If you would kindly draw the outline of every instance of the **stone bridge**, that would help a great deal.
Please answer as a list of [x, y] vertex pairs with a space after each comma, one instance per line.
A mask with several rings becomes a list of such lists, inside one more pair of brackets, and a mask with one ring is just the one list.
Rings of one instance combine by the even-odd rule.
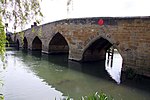
[[[150, 76], [150, 17], [98, 17], [100, 18], [97, 17], [93, 18], [87, 18], [71, 19], [67, 19], [53, 22], [39, 26], [34, 25], [33, 24], [31, 28], [18, 33], [17, 34], [12, 36], [13, 40], [18, 44], [17, 46], [25, 49], [41, 51], [41, 52], [49, 54], [58, 53], [67, 53], [69, 54], [68, 59], [78, 61], [96, 61], [100, 60], [105, 59], [106, 51], [112, 46], [118, 50], [118, 51], [121, 55], [123, 59], [123, 65], [122, 70], [128, 70], [126, 69], [131, 68], [134, 70], [139, 74]], [[97, 24], [101, 18], [101, 25]]]

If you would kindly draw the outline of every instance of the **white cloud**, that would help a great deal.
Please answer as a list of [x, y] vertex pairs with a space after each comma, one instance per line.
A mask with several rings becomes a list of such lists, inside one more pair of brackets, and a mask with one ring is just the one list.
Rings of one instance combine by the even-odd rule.
[[[150, 14], [150, 5], [149, 7], [150, 1], [148, 0], [73, 0], [73, 5], [70, 5], [70, 9], [73, 11], [70, 11], [68, 17], [90, 17], [107, 16], [149, 16]], [[44, 9], [46, 12], [45, 14], [47, 20], [53, 19], [51, 20], [55, 20], [65, 18], [67, 17], [67, 13], [66, 10], [67, 10], [66, 6], [67, 0], [43, 0], [45, 3], [44, 3], [45, 7]], [[48, 15], [50, 19], [47, 18]], [[48, 3], [45, 2], [50, 2]], [[48, 9], [50, 10], [45, 10]], [[51, 15], [51, 18], [50, 17]]]
[[42, 0], [41, 6], [43, 15], [44, 15], [44, 21], [48, 22], [51, 21], [62, 19], [67, 17], [67, 9], [66, 11], [67, 7], [66, 4], [67, 0]]

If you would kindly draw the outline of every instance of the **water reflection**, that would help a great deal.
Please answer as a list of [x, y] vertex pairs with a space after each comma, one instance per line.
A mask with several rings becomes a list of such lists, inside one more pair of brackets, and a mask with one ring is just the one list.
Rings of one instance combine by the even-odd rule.
[[[112, 62], [109, 58], [108, 60], [108, 52], [106, 55], [106, 61], [92, 62], [81, 63], [73, 61], [68, 60], [68, 55], [64, 54], [54, 55], [40, 54], [42, 53], [37, 51], [31, 52], [26, 52], [26, 50], [23, 54], [24, 57], [27, 56], [27, 53], [31, 54], [34, 57], [40, 61], [43, 59], [49, 62], [51, 62], [56, 65], [58, 66], [70, 68], [81, 72], [96, 76], [100, 77], [104, 77], [108, 79], [109, 77], [107, 73], [107, 71], [112, 78], [113, 79], [119, 84], [120, 82], [121, 72], [122, 62], [122, 58], [120, 54], [119, 54], [117, 50], [115, 50], [115, 53], [113, 57], [113, 61]], [[35, 64], [36, 66], [40, 64]]]
[[65, 96], [68, 95], [72, 97], [76, 100], [81, 96], [91, 94], [97, 91], [103, 91], [107, 94], [111, 95], [116, 99], [114, 100], [119, 100], [123, 99], [124, 100], [128, 99], [133, 100], [145, 100], [150, 98], [149, 85], [145, 84], [148, 82], [145, 82], [144, 86], [141, 87], [144, 89], [140, 89], [136, 87], [131, 87], [124, 84], [118, 85], [114, 82], [112, 80], [109, 76], [109, 75], [105, 69], [105, 63], [104, 61], [91, 63], [79, 63], [72, 61], [68, 61], [67, 57], [69, 56], [65, 55], [43, 55], [38, 56], [35, 54], [28, 53], [24, 53], [20, 51], [11, 51], [7, 52], [8, 65], [3, 73], [4, 79], [3, 77], [4, 83], [3, 92], [6, 99], [7, 100], [55, 100], [55, 96], [57, 100], [59, 100]]
[[118, 51], [117, 52], [116, 48], [113, 56], [113, 58], [109, 57], [109, 55], [107, 52], [106, 55], [105, 68], [112, 78], [113, 79], [119, 84], [120, 84], [121, 73], [122, 63], [122, 58]]

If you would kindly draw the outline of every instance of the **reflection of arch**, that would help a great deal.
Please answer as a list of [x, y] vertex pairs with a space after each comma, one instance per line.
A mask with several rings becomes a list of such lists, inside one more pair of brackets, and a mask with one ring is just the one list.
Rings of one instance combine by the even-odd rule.
[[26, 51], [28, 48], [28, 43], [26, 37], [24, 37], [23, 42], [23, 47]]
[[106, 51], [113, 45], [107, 40], [101, 37], [101, 38], [98, 39], [89, 44], [87, 48], [85, 50], [82, 57], [82, 61], [95, 61], [102, 60], [103, 59], [104, 61], [105, 57]]
[[60, 33], [56, 33], [55, 36], [54, 35], [49, 44], [49, 53], [68, 53], [69, 52], [69, 48], [68, 44], [66, 40]]
[[19, 49], [20, 44], [18, 39], [17, 38], [16, 45], [16, 49], [20, 50]]
[[32, 50], [35, 51], [41, 51], [42, 49], [42, 43], [40, 39], [39, 40], [38, 36], [36, 36], [33, 41], [32, 44]]

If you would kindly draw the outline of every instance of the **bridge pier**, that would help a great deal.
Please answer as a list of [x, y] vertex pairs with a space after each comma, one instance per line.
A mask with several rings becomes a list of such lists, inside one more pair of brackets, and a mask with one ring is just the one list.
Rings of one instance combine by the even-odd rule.
[[122, 71], [127, 72], [129, 70], [131, 70], [135, 73], [133, 74], [137, 74], [150, 77], [150, 71], [149, 67], [150, 65], [149, 60], [142, 59], [138, 59], [134, 60], [127, 57], [127, 58], [124, 59], [123, 64]]
[[[46, 43], [42, 45], [42, 53], [47, 54], [49, 54], [48, 45], [47, 47], [48, 43], [47, 42], [43, 42]], [[45, 41], [46, 41], [46, 40], [45, 39]]]
[[148, 52], [144, 51], [148, 48], [144, 47], [146, 48], [141, 48], [143, 47], [142, 45], [138, 47], [139, 46], [135, 45], [136, 46], [139, 48], [135, 49], [131, 47], [129, 48], [131, 49], [124, 49], [123, 53], [122, 51], [123, 57], [123, 64], [122, 71], [127, 72], [129, 71], [127, 70], [131, 70], [135, 73], [133, 74], [137, 74], [145, 76], [150, 77], [150, 59], [149, 50]]
[[90, 51], [90, 50], [85, 52], [84, 54], [83, 51], [84, 50], [71, 49], [69, 53], [69, 59], [72, 60], [82, 62], [92, 61], [96, 61], [105, 60], [106, 58], [106, 50], [105, 49], [101, 49], [99, 52], [98, 50]]
[[102, 50], [87, 50], [84, 54], [83, 59], [82, 57], [82, 61], [86, 61], [84, 62], [89, 61], [94, 61], [105, 60], [106, 58], [106, 50], [104, 49], [100, 49]]
[[69, 60], [80, 61], [82, 60], [82, 54], [83, 54], [82, 50], [72, 49], [70, 49], [69, 52], [69, 59], [68, 57]]

